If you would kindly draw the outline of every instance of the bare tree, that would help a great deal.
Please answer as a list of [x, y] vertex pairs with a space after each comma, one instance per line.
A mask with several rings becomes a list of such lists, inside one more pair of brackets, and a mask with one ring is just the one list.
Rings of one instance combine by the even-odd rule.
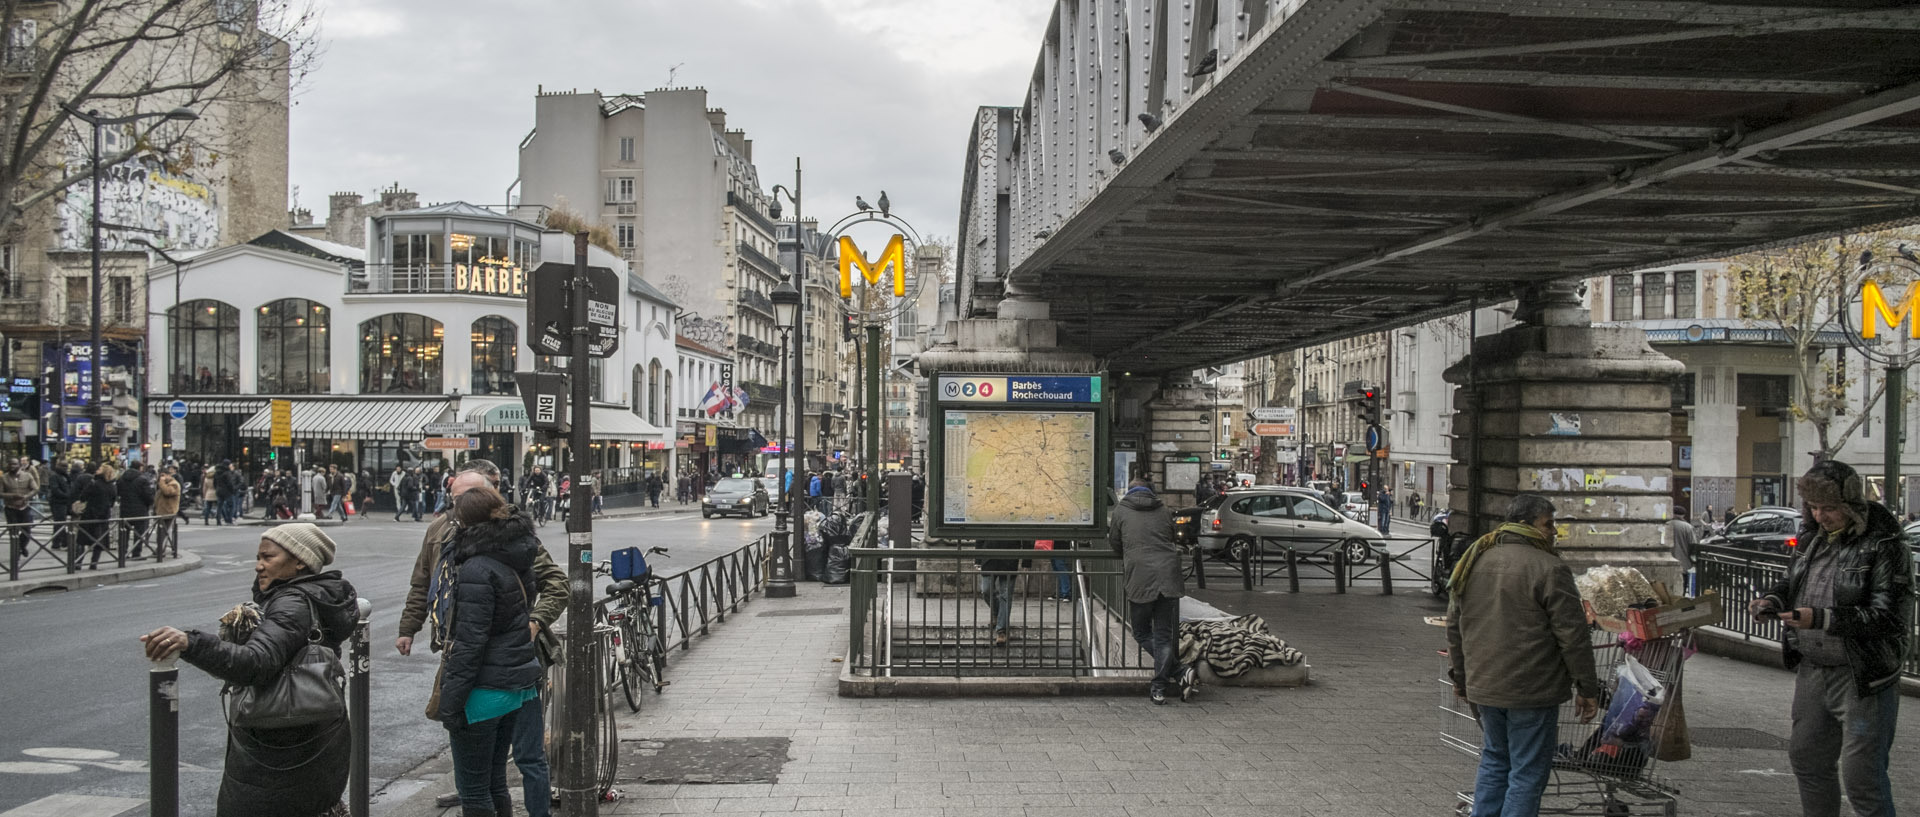
[[[1820, 458], [1830, 457], [1870, 418], [1867, 411], [1846, 412], [1849, 393], [1858, 378], [1840, 362], [1841, 348], [1828, 353], [1835, 334], [1844, 331], [1838, 311], [1855, 308], [1861, 285], [1870, 278], [1883, 285], [1903, 286], [1908, 282], [1883, 280], [1893, 268], [1872, 264], [1871, 260], [1905, 253], [1908, 242], [1919, 244], [1912, 235], [1895, 231], [1854, 234], [1729, 258], [1733, 299], [1748, 324], [1780, 330], [1791, 348], [1795, 374], [1789, 410], [1794, 419], [1814, 427]], [[1869, 374], [1865, 404], [1878, 405], [1886, 390], [1884, 375]]]
[[[0, 233], [5, 233], [25, 212], [91, 177], [92, 166], [62, 146], [89, 141], [88, 126], [70, 114], [69, 109], [121, 117], [185, 107], [200, 113], [224, 103], [247, 103], [279, 98], [306, 76], [319, 56], [318, 13], [303, 0], [0, 0], [0, 202]], [[151, 157], [175, 173], [216, 162], [245, 132], [156, 118], [129, 124], [113, 150], [101, 155], [99, 167], [109, 168], [135, 157]]]

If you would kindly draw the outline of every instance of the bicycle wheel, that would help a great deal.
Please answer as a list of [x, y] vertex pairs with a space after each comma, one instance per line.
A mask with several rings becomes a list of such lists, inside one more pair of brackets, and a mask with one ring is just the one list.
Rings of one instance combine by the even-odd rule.
[[637, 631], [635, 623], [636, 608], [629, 604], [623, 608], [625, 616], [618, 626], [618, 646], [616, 650], [616, 665], [623, 695], [631, 712], [638, 712], [642, 706], [640, 702], [643, 658], [641, 654], [644, 642]]
[[636, 665], [640, 663], [630, 654], [626, 659], [617, 663], [621, 690], [630, 711], [637, 713], [641, 709], [640, 698], [640, 689], [641, 679], [636, 671]]
[[648, 615], [642, 615], [636, 627], [635, 649], [629, 655], [639, 674], [657, 695], [664, 685], [664, 651], [652, 617]]

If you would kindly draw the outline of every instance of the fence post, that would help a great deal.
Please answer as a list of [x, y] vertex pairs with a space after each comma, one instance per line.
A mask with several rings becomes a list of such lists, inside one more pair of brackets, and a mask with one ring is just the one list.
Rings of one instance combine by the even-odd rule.
[[153, 662], [149, 677], [149, 765], [150, 817], [179, 817], [179, 735], [178, 654]]
[[1335, 588], [1336, 595], [1346, 593], [1347, 575], [1347, 561], [1344, 547], [1335, 547], [1332, 557]]
[[108, 523], [110, 527], [118, 526], [117, 534], [110, 530], [109, 535], [116, 544], [117, 550], [117, 567], [124, 569], [127, 565], [128, 552], [127, 543], [127, 527], [124, 518], [112, 520]]
[[19, 540], [19, 535], [13, 524], [7, 524], [7, 530], [8, 546], [10, 551], [9, 570], [9, 580], [18, 580], [19, 576], [23, 549], [22, 544]]
[[1299, 593], [1298, 561], [1297, 550], [1289, 544], [1286, 548], [1287, 569], [1289, 577], [1289, 593]]
[[1202, 590], [1207, 589], [1207, 585], [1203, 550], [1196, 545], [1193, 550], [1193, 566], [1198, 588]]
[[1394, 589], [1391, 569], [1394, 558], [1392, 545], [1383, 545], [1380, 555], [1380, 564], [1379, 569], [1381, 574], [1382, 590], [1383, 595], [1394, 595]]
[[1264, 543], [1257, 540], [1251, 546], [1243, 550], [1241, 554], [1240, 566], [1243, 578], [1243, 589], [1247, 591], [1253, 590], [1253, 549], [1264, 547]]
[[352, 817], [367, 817], [370, 805], [369, 774], [370, 730], [370, 624], [371, 602], [363, 597], [357, 600], [358, 619], [350, 641], [350, 664], [348, 697], [351, 746], [349, 777], [349, 809]]

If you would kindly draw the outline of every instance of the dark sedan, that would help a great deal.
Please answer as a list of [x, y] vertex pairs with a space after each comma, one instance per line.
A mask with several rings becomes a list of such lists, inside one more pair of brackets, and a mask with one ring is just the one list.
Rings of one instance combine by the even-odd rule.
[[1708, 538], [1703, 544], [1736, 548], [1769, 553], [1790, 553], [1792, 548], [1796, 547], [1801, 526], [1801, 512], [1793, 508], [1768, 506], [1750, 510], [1735, 517], [1722, 533]]

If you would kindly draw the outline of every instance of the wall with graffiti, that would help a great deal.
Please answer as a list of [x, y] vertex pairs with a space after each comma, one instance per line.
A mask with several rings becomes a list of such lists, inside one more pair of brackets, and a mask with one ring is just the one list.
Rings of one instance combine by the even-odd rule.
[[[214, 189], [198, 180], [168, 172], [155, 157], [138, 157], [103, 170], [101, 181], [101, 222], [123, 228], [102, 230], [103, 249], [139, 249], [129, 240], [138, 235], [168, 248], [201, 249], [217, 246], [220, 235], [220, 203]], [[93, 184], [84, 181], [68, 188], [58, 202], [58, 239], [61, 250], [88, 250]], [[82, 145], [68, 160], [75, 166], [85, 168], [89, 150]]]

